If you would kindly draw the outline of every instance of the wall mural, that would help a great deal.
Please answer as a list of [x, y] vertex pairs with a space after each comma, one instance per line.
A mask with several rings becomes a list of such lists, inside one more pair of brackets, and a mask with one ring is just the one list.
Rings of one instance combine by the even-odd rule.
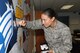
[[[26, 41], [28, 39], [28, 33], [27, 33], [28, 31], [26, 30], [27, 28], [24, 28], [24, 27], [19, 27], [19, 26], [17, 26], [16, 22], [18, 18], [20, 20], [23, 19], [23, 18], [26, 19], [26, 18], [23, 17], [26, 17], [24, 16], [24, 11], [26, 11], [26, 13], [25, 14], [29, 14], [26, 16], [29, 17], [27, 20], [30, 20], [30, 17], [31, 15], [30, 15], [30, 12], [28, 10], [30, 10], [29, 6], [30, 7], [30, 0], [26, 0], [26, 2], [28, 2], [26, 5], [28, 5], [28, 6], [26, 6], [26, 8], [25, 9], [28, 8], [27, 12], [26, 10], [24, 10], [24, 8], [25, 6], [24, 5], [25, 0], [2, 0], [0, 1], [0, 53], [24, 53], [24, 52], [27, 52], [27, 50], [25, 50], [25, 47], [24, 47], [25, 45], [27, 46], [26, 44], [27, 44], [26, 42], [28, 41]], [[28, 12], [28, 13], [27, 13]]]
[[[9, 2], [12, 4], [13, 7], [13, 35], [8, 46], [7, 53], [23, 53], [23, 48], [22, 48], [22, 45], [23, 45], [23, 30], [22, 27], [17, 26], [16, 22], [18, 21], [16, 20], [17, 18], [20, 19], [20, 18], [23, 18], [24, 12], [23, 12], [23, 9], [21, 7], [23, 7], [21, 6], [22, 5], [22, 0], [19, 1], [18, 0], [10, 0]], [[16, 7], [14, 7], [15, 6], [14, 4], [14, 1], [17, 2], [16, 4]], [[17, 1], [18, 1], [18, 2]]]
[[[8, 46], [8, 48], [7, 53], [23, 53], [27, 51], [25, 49], [27, 48], [25, 47], [26, 48], [23, 47], [27, 45], [27, 43], [25, 43], [25, 42], [27, 38], [25, 37], [29, 37], [28, 36], [26, 28], [18, 26], [17, 26], [16, 22], [19, 20], [20, 22], [21, 19], [25, 19], [24, 16], [24, 6], [25, 8], [24, 4], [24, 0], [10, 0], [10, 3], [12, 3], [13, 9], [13, 35]], [[15, 4], [15, 2], [16, 2], [16, 3]]]

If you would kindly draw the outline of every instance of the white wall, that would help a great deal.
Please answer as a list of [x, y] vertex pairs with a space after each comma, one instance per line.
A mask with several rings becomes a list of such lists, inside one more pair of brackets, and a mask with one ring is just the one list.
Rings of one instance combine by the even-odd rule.
[[72, 34], [73, 32], [73, 30], [78, 29], [80, 29], [80, 15], [77, 13], [67, 12], [65, 13], [58, 13], [59, 16], [69, 16], [69, 26], [71, 30]]

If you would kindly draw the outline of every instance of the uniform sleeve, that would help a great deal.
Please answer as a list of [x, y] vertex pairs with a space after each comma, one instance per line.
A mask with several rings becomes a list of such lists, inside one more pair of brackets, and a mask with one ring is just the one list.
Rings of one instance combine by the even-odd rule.
[[27, 28], [36, 29], [42, 29], [42, 26], [41, 19], [37, 20], [31, 21], [27, 21], [27, 25], [26, 26]]
[[53, 48], [54, 53], [66, 53], [70, 52], [70, 51], [72, 48], [72, 38], [69, 28], [64, 28], [62, 31], [62, 44], [57, 48]]

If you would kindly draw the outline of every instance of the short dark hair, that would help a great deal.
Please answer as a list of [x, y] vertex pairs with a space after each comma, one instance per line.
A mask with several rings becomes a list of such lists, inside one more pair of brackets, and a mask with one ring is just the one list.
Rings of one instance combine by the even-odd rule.
[[57, 16], [56, 12], [52, 9], [50, 8], [48, 8], [44, 10], [43, 13], [44, 14], [45, 14], [51, 18], [53, 17], [57, 17]]

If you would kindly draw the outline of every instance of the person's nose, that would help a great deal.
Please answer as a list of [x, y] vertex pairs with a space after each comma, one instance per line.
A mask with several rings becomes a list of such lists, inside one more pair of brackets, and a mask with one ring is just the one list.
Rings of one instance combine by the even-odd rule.
[[44, 21], [42, 21], [42, 25], [44, 25]]

